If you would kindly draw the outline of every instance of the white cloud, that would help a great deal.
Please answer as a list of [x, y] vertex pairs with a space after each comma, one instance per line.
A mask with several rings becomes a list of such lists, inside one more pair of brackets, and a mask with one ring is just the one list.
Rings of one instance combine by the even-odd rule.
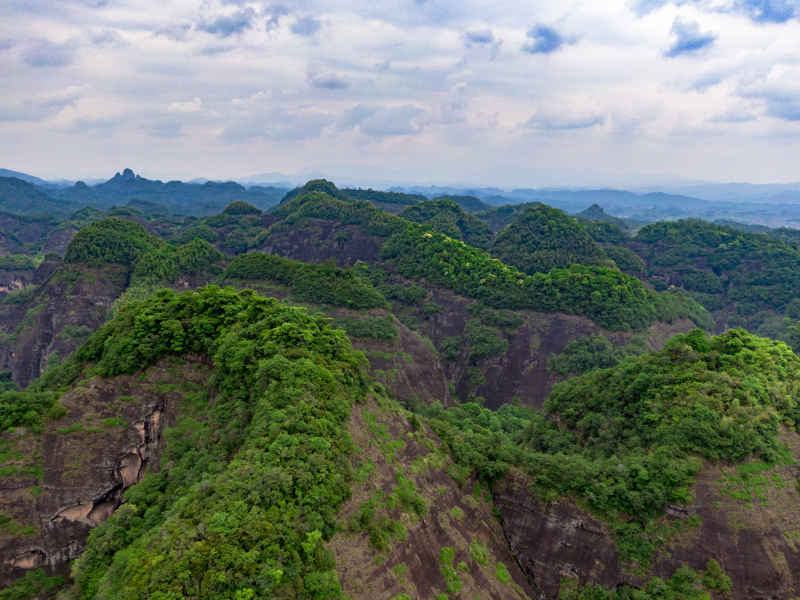
[[[755, 0], [615, 0], [566, 6], [555, 0], [537, 0], [533, 6], [513, 0], [390, 0], [378, 3], [366, 0], [173, 0], [62, 0], [12, 0], [0, 6], [0, 134], [16, 143], [0, 145], [0, 161], [46, 175], [103, 176], [120, 168], [118, 161], [158, 177], [229, 177], [267, 170], [330, 170], [357, 179], [359, 172], [392, 172], [397, 179], [535, 186], [556, 175], [562, 184], [576, 185], [654, 171], [686, 177], [760, 179], [765, 172], [789, 179], [797, 177], [785, 147], [768, 141], [799, 135], [800, 99], [800, 22], [774, 2], [767, 15]], [[530, 170], [533, 159], [548, 169]], [[735, 147], [737, 160], [723, 161]]]
[[188, 113], [198, 112], [203, 110], [203, 103], [201, 99], [196, 96], [194, 99], [186, 101], [176, 101], [169, 104], [168, 109], [169, 112]]

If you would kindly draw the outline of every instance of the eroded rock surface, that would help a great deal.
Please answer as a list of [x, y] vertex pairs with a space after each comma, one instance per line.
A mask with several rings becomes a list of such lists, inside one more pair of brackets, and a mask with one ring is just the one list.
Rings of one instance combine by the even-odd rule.
[[[665, 519], [674, 522], [680, 518], [684, 524], [693, 516], [699, 519], [699, 525], [682, 527], [655, 556], [652, 574], [668, 578], [682, 565], [703, 572], [709, 559], [716, 559], [733, 582], [732, 600], [788, 600], [796, 598], [800, 592], [800, 477], [800, 466], [794, 464], [765, 469], [751, 484], [738, 477], [736, 467], [707, 465], [699, 474], [693, 489], [695, 500], [690, 506], [667, 508]], [[577, 578], [583, 584], [591, 582], [614, 588], [621, 584], [642, 585], [644, 580], [620, 560], [614, 538], [608, 527], [570, 500], [542, 501], [529, 490], [527, 477], [519, 472], [513, 472], [494, 487], [494, 497], [510, 547], [526, 575], [544, 592], [546, 598], [557, 599], [562, 577]], [[786, 433], [785, 437], [795, 449], [795, 457], [800, 459], [798, 435]]]
[[49, 572], [65, 571], [70, 561], [81, 554], [90, 530], [105, 521], [122, 502], [124, 491], [141, 480], [147, 470], [158, 469], [163, 429], [176, 421], [180, 405], [181, 393], [167, 390], [165, 383], [190, 382], [203, 383], [208, 376], [207, 365], [198, 359], [192, 359], [178, 371], [166, 368], [163, 363], [147, 370], [145, 378], [121, 376], [110, 379], [95, 378], [65, 394], [59, 402], [68, 412], [62, 419], [47, 424], [41, 435], [18, 430], [3, 434], [2, 441], [10, 451], [11, 460], [3, 466], [13, 468], [14, 474], [0, 480], [0, 511], [14, 519], [16, 533], [0, 535], [0, 585], [7, 584], [27, 570], [40, 567]]

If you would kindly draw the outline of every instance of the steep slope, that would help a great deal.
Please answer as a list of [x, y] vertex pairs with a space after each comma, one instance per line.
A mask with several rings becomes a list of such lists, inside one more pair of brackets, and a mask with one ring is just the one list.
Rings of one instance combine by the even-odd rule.
[[351, 498], [343, 507], [339, 518], [342, 528], [330, 542], [345, 593], [354, 600], [390, 600], [412, 598], [488, 598], [502, 600], [535, 598], [535, 592], [509, 551], [500, 523], [492, 515], [492, 505], [488, 490], [467, 475], [459, 473], [444, 445], [416, 416], [398, 410], [389, 399], [377, 393], [372, 401], [355, 408], [350, 424], [351, 437], [360, 451], [353, 465], [356, 475]]
[[365, 352], [372, 376], [385, 385], [393, 397], [407, 404], [441, 402], [450, 404], [450, 395], [444, 370], [437, 352], [428, 339], [410, 330], [387, 311], [387, 302], [381, 293], [353, 272], [326, 265], [307, 264], [273, 255], [250, 253], [236, 258], [228, 265], [222, 281], [225, 285], [256, 290], [265, 295], [303, 304], [331, 318], [333, 323], [347, 332], [356, 348]]
[[121, 295], [127, 284], [127, 271], [124, 266], [113, 264], [93, 268], [77, 264], [59, 265], [41, 286], [31, 289], [31, 293], [11, 300], [23, 300], [19, 305], [8, 301], [0, 305], [0, 368], [10, 371], [15, 382], [23, 387], [42, 373], [48, 365], [56, 364], [73, 352], [92, 332], [105, 322], [107, 314], [115, 299]]
[[46, 261], [35, 275], [44, 279], [39, 286], [0, 303], [0, 359], [2, 367], [12, 372], [15, 381], [23, 387], [41, 374], [48, 365], [56, 364], [74, 351], [89, 335], [105, 322], [115, 301], [127, 291], [129, 296], [143, 296], [159, 285], [196, 286], [205, 284], [223, 269], [214, 270], [214, 266], [221, 258], [221, 254], [200, 240], [174, 247], [151, 235], [136, 222], [112, 218], [92, 223], [80, 231], [69, 244], [63, 264]]
[[[204, 385], [210, 374], [209, 365], [196, 359], [188, 359], [178, 367], [165, 360], [143, 371], [140, 377], [125, 375], [105, 379], [92, 378], [62, 394], [47, 392], [23, 392], [24, 396], [46, 402], [44, 415], [38, 420], [29, 419], [10, 423], [15, 429], [0, 434], [0, 444], [3, 448], [3, 476], [0, 485], [0, 512], [15, 524], [0, 535], [0, 585], [7, 585], [29, 570], [43, 569], [49, 573], [67, 574], [69, 561], [81, 555], [91, 529], [104, 522], [118, 507], [126, 490], [141, 480], [146, 472], [157, 470], [165, 446], [164, 429], [175, 426], [188, 398], [204, 394]], [[20, 405], [21, 398], [7, 397], [0, 399], [5, 416], [11, 402]], [[3, 430], [10, 424], [4, 421]]]
[[[74, 264], [90, 270], [110, 261], [123, 265], [112, 282], [107, 275], [71, 272], [66, 279], [86, 280], [86, 285], [62, 287], [60, 274], [52, 287], [45, 281], [34, 297], [21, 295], [17, 304], [2, 308], [7, 336], [0, 346], [17, 381], [24, 384], [40, 374], [52, 355], [51, 365], [67, 355], [104, 319], [112, 305], [147, 296], [157, 287], [193, 288], [217, 281], [228, 259], [212, 250], [209, 244], [234, 255], [255, 247], [310, 262], [334, 260], [345, 266], [365, 262], [382, 267], [358, 275], [370, 280], [391, 303], [391, 308], [415, 334], [402, 327], [399, 340], [404, 352], [420, 358], [405, 365], [373, 355], [376, 370], [385, 372], [382, 380], [399, 377], [392, 391], [406, 402], [419, 393], [423, 402], [437, 394], [445, 402], [455, 393], [461, 398], [488, 397], [494, 407], [519, 396], [538, 406], [558, 377], [547, 371], [549, 353], [560, 353], [571, 338], [600, 333], [597, 323], [609, 330], [663, 328], [655, 321], [670, 321], [670, 331], [681, 332], [692, 327], [684, 317], [690, 314], [702, 324], [703, 312], [670, 295], [656, 295], [638, 286], [638, 281], [611, 269], [573, 269], [530, 278], [488, 258], [485, 254], [465, 244], [451, 246], [446, 238], [361, 202], [346, 198], [328, 182], [313, 182], [269, 215], [246, 203], [234, 202], [219, 215], [187, 220], [185, 227], [175, 227], [163, 218], [144, 222], [147, 227], [170, 237], [172, 246], [149, 235], [136, 223], [118, 218], [91, 223], [98, 215], [78, 213], [70, 220], [90, 222], [67, 248], [67, 263], [60, 270], [75, 271]], [[348, 308], [328, 298], [303, 296], [304, 279], [277, 282], [275, 277], [243, 277], [243, 286], [257, 285], [258, 278], [292, 288], [293, 300]], [[521, 314], [502, 318], [518, 324], [510, 326], [470, 313], [473, 309], [485, 316], [488, 310], [532, 310], [550, 314]], [[428, 390], [420, 380], [421, 344], [442, 358], [426, 359], [434, 369], [428, 373], [436, 383]], [[21, 321], [25, 321], [27, 345], [19, 348], [16, 335]], [[445, 371], [452, 390], [440, 394], [441, 372]], [[605, 335], [620, 345], [627, 342], [627, 337], [606, 331]], [[664, 334], [647, 334], [658, 348]], [[453, 354], [452, 347], [458, 339], [465, 351]], [[577, 318], [555, 316], [555, 312], [573, 313]], [[93, 277], [102, 283], [98, 288], [90, 284]], [[31, 319], [45, 307], [42, 318]], [[480, 282], [497, 281], [491, 287]], [[338, 198], [320, 190], [331, 190]]]
[[299, 192], [272, 212], [278, 220], [270, 227], [262, 250], [309, 262], [321, 262], [329, 258], [341, 265], [351, 265], [359, 261], [376, 263], [399, 275], [449, 289], [459, 294], [482, 300], [496, 308], [528, 308], [545, 312], [562, 312], [587, 316], [602, 325], [614, 329], [641, 329], [660, 319], [688, 316], [701, 319], [702, 308], [686, 299], [665, 294], [653, 295], [636, 280], [615, 269], [593, 266], [575, 266], [529, 276], [491, 257], [486, 253], [401, 218], [384, 213], [366, 203], [330, 195], [322, 191]]

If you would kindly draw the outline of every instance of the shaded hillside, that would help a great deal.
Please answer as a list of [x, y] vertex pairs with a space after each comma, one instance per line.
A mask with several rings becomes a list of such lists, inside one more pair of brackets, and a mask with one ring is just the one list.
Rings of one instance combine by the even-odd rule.
[[57, 217], [66, 216], [75, 210], [71, 203], [59, 201], [41, 191], [34, 185], [16, 178], [0, 177], [0, 211], [20, 215]]
[[457, 205], [463, 210], [472, 213], [488, 210], [491, 206], [485, 203], [478, 198], [473, 196], [455, 195], [442, 195], [434, 198], [434, 201], [442, 200], [452, 202]]
[[662, 289], [672, 285], [685, 289], [712, 311], [719, 315], [720, 326], [751, 325], [760, 311], [785, 314], [788, 306], [797, 297], [800, 286], [800, 252], [793, 246], [765, 235], [742, 232], [735, 229], [695, 220], [688, 220], [671, 223], [657, 223], [642, 228], [629, 246], [647, 262], [651, 281]]
[[[687, 557], [691, 571], [657, 553], [664, 539], [679, 553], [687, 533], [697, 532], [695, 520], [661, 515], [666, 505], [691, 501], [685, 486], [703, 465], [694, 456], [738, 462], [754, 454], [767, 464], [785, 464], [779, 420], [792, 425], [800, 415], [789, 392], [800, 373], [800, 361], [786, 347], [737, 332], [707, 341], [699, 331], [672, 341], [664, 351], [562, 384], [542, 414], [509, 405], [495, 413], [471, 404], [445, 409], [436, 404], [410, 415], [365, 376], [365, 359], [324, 319], [256, 294], [211, 288], [192, 293], [161, 292], [145, 302], [129, 304], [59, 368], [52, 370], [27, 393], [25, 410], [3, 410], [3, 442], [6, 478], [19, 490], [48, 489], [48, 494], [0, 492], [0, 507], [7, 522], [1, 571], [5, 582], [37, 567], [48, 574], [21, 580], [18, 589], [63, 585], [66, 560], [81, 555], [72, 568], [74, 594], [84, 598], [131, 598], [167, 592], [210, 598], [243, 590], [252, 597], [381, 598], [476, 595], [492, 598], [562, 597], [574, 584], [559, 577], [572, 574], [579, 585], [643, 586], [642, 599], [659, 598], [657, 573], [683, 598], [703, 598], [702, 590], [734, 589], [734, 598], [746, 598], [753, 588], [739, 575], [749, 563], [738, 553], [695, 552]], [[629, 388], [635, 409], [619, 422], [615, 387]], [[625, 431], [586, 445], [581, 438], [603, 430], [602, 417]], [[706, 379], [717, 383], [710, 395], [687, 396], [680, 387]], [[583, 401], [568, 409], [571, 396], [585, 387], [596, 406], [593, 421]], [[596, 516], [583, 515], [569, 497], [583, 497]], [[783, 574], [764, 590], [782, 597]], [[641, 426], [638, 406], [657, 415]], [[22, 400], [17, 392], [0, 395], [0, 404]], [[734, 383], [736, 376], [751, 380], [749, 392]], [[727, 416], [705, 415], [697, 405]], [[672, 417], [682, 410], [691, 410], [683, 420]], [[645, 374], [652, 382], [644, 388], [638, 383]], [[797, 495], [792, 486], [775, 488]], [[640, 565], [633, 575], [625, 565]]]
[[475, 216], [486, 222], [492, 231], [498, 232], [505, 228], [510, 223], [521, 215], [530, 205], [526, 203], [514, 205], [508, 204], [493, 208], [476, 212]]
[[[63, 273], [41, 272], [38, 291], [30, 289], [0, 310], [0, 323], [5, 335], [0, 348], [16, 382], [24, 384], [40, 374], [45, 365], [63, 359], [88, 333], [101, 324], [114, 306], [145, 297], [158, 287], [193, 288], [220, 280], [229, 258], [218, 253], [213, 246], [230, 256], [256, 248], [310, 262], [334, 260], [346, 266], [365, 262], [378, 268], [358, 276], [380, 290], [378, 306], [386, 300], [405, 325], [432, 344], [432, 351], [448, 358], [439, 362], [453, 393], [462, 399], [484, 398], [495, 407], [519, 397], [539, 406], [558, 377], [547, 369], [549, 353], [560, 353], [572, 338], [602, 333], [616, 344], [625, 344], [629, 336], [603, 330], [644, 329], [655, 349], [665, 342], [664, 331], [681, 332], [691, 327], [687, 315], [704, 324], [703, 310], [679, 297], [649, 293], [636, 280], [610, 269], [572, 269], [530, 278], [490, 258], [486, 254], [374, 208], [367, 203], [308, 191], [266, 215], [247, 203], [234, 203], [214, 217], [189, 218], [177, 228], [164, 218], [143, 222], [150, 231], [162, 231], [173, 241], [166, 245], [132, 221], [113, 219], [89, 224], [69, 247]], [[283, 271], [237, 275], [244, 285], [283, 286], [294, 299], [320, 306], [360, 307], [339, 303], [336, 295], [325, 296], [328, 269], [310, 278], [311, 265], [300, 266], [291, 277]], [[93, 284], [107, 280], [97, 269], [111, 261], [121, 265], [111, 287]], [[379, 362], [378, 370], [409, 372], [402, 364]], [[576, 318], [543, 314], [568, 311]], [[453, 356], [452, 347], [458, 339], [462, 351]], [[409, 392], [397, 393], [403, 400], [412, 399]], [[352, 275], [342, 271], [341, 282]], [[491, 287], [480, 281], [497, 280]], [[74, 282], [64, 289], [62, 281]]]
[[457, 204], [449, 198], [441, 198], [430, 201], [421, 202], [402, 211], [400, 216], [411, 221], [422, 224], [442, 233], [476, 247], [486, 249], [492, 244], [493, 234], [486, 224], [476, 217], [466, 212]]
[[346, 195], [357, 200], [365, 200], [377, 207], [391, 213], [399, 213], [408, 207], [421, 202], [427, 201], [428, 198], [419, 194], [408, 194], [397, 192], [378, 191], [370, 189], [356, 189], [348, 188], [343, 190]]
[[45, 261], [34, 274], [36, 287], [29, 287], [7, 297], [0, 305], [0, 357], [3, 367], [11, 372], [15, 381], [24, 386], [41, 374], [48, 365], [57, 364], [68, 356], [96, 329], [105, 322], [115, 301], [127, 290], [129, 297], [147, 295], [155, 286], [174, 285], [195, 286], [204, 284], [222, 271], [221, 267], [213, 268], [221, 260], [221, 254], [205, 242], [198, 240], [177, 247], [170, 245], [146, 232], [139, 224], [121, 219], [108, 219], [88, 225], [73, 238], [67, 250], [64, 264], [57, 260]]

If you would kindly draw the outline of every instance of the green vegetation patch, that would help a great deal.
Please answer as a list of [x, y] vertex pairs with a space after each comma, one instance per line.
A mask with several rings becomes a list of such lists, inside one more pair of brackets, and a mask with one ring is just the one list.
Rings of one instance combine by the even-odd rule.
[[507, 568], [503, 562], [497, 562], [495, 570], [495, 575], [498, 580], [502, 583], [506, 584], [510, 583], [512, 579], [510, 574]]
[[455, 555], [454, 549], [449, 546], [444, 546], [440, 552], [440, 569], [446, 584], [446, 590], [448, 594], [458, 594], [461, 590], [463, 585], [459, 577], [458, 573], [453, 564]]
[[166, 245], [143, 254], [136, 262], [133, 274], [135, 283], [173, 283], [182, 277], [203, 272], [218, 274], [222, 272], [221, 262], [225, 256], [206, 241], [201, 239], [194, 239], [180, 246]]
[[388, 239], [381, 249], [382, 258], [391, 261], [398, 273], [410, 278], [423, 279], [469, 297], [475, 298], [494, 308], [526, 308], [547, 312], [562, 312], [587, 316], [604, 327], [619, 330], [644, 328], [658, 320], [672, 320], [688, 316], [705, 328], [713, 324], [708, 313], [695, 301], [685, 297], [655, 293], [646, 289], [640, 281], [617, 270], [605, 267], [578, 265], [527, 275], [478, 249], [439, 233], [430, 231], [416, 224], [411, 224]]
[[424, 225], [451, 237], [462, 241], [472, 246], [486, 249], [492, 244], [492, 233], [488, 226], [481, 220], [473, 215], [465, 212], [460, 206], [451, 200], [444, 198], [434, 200], [421, 202], [410, 207], [403, 211], [400, 216], [411, 221]]
[[613, 589], [591, 584], [581, 587], [577, 579], [562, 579], [558, 600], [710, 600], [715, 592], [727, 597], [732, 588], [730, 579], [721, 569], [717, 561], [710, 559], [704, 572], [698, 572], [682, 566], [667, 580], [657, 577], [651, 578], [639, 589], [624, 585]]
[[112, 263], [132, 266], [140, 256], [149, 251], [162, 247], [166, 243], [150, 234], [140, 225], [131, 221], [115, 218], [109, 218], [88, 225], [79, 231], [67, 247], [65, 262], [70, 263], [82, 263], [92, 267], [97, 267]]
[[499, 233], [491, 251], [494, 256], [526, 273], [547, 272], [554, 268], [565, 268], [573, 264], [602, 265], [607, 263], [607, 258], [602, 248], [596, 244], [578, 221], [559, 210], [539, 203], [535, 203], [527, 206], [523, 213]]
[[[714, 324], [707, 311], [692, 298], [671, 294], [658, 294], [646, 289], [640, 281], [614, 268], [570, 264], [566, 267], [528, 275], [489, 256], [487, 252], [421, 225], [382, 211], [364, 201], [350, 199], [329, 182], [321, 179], [291, 193], [273, 212], [281, 220], [270, 228], [270, 232], [287, 231], [313, 219], [336, 221], [342, 226], [356, 225], [368, 235], [381, 239], [381, 255], [397, 274], [414, 279], [422, 279], [468, 297], [477, 299], [494, 308], [526, 308], [547, 312], [562, 312], [586, 316], [604, 327], [617, 330], [642, 329], [658, 320], [669, 321], [687, 317], [709, 330]], [[568, 217], [559, 214], [580, 230], [580, 225]], [[598, 248], [584, 232], [590, 247]]]
[[301, 301], [360, 309], [382, 307], [387, 304], [382, 295], [368, 283], [360, 279], [353, 271], [338, 268], [329, 264], [321, 265], [308, 264], [274, 255], [255, 252], [236, 257], [230, 264], [226, 272], [226, 278], [245, 280], [274, 280], [291, 286], [293, 297]]
[[489, 562], [490, 554], [488, 547], [482, 544], [476, 540], [472, 540], [470, 544], [469, 551], [471, 558], [479, 564], [483, 566], [487, 566]]
[[0, 600], [29, 600], [35, 598], [42, 598], [49, 597], [66, 584], [67, 578], [61, 575], [51, 576], [46, 575], [42, 569], [36, 569], [26, 572], [23, 577], [17, 580], [10, 586], [4, 589], [0, 590]]
[[549, 370], [563, 377], [582, 374], [597, 368], [607, 368], [615, 366], [626, 357], [639, 355], [647, 351], [648, 347], [645, 338], [641, 336], [634, 336], [628, 345], [619, 347], [614, 345], [605, 337], [599, 334], [577, 338], [568, 342], [562, 353], [550, 357], [548, 364]]
[[26, 391], [7, 391], [0, 393], [0, 432], [22, 426], [31, 428], [36, 431], [40, 431], [44, 422], [49, 418], [58, 418], [64, 415], [64, 409], [56, 402], [59, 396], [57, 392], [41, 392], [25, 390]]
[[800, 286], [800, 253], [795, 246], [764, 234], [744, 232], [733, 228], [693, 219], [656, 223], [643, 227], [630, 245], [645, 259], [655, 284], [660, 281], [680, 286], [689, 291], [712, 311], [735, 305], [738, 323], [749, 326], [749, 321], [758, 311], [767, 309], [783, 312], [795, 297]]
[[475, 361], [504, 354], [508, 348], [508, 342], [503, 336], [499, 335], [495, 329], [481, 324], [477, 320], [471, 319], [466, 326], [466, 338], [469, 348], [469, 356], [470, 360]]
[[368, 338], [377, 340], [390, 342], [395, 340], [398, 334], [394, 319], [390, 316], [382, 316], [378, 317], [336, 319], [335, 324], [346, 331], [349, 336], [359, 338]]
[[41, 258], [37, 260], [36, 258], [25, 254], [10, 254], [12, 255], [0, 256], [0, 269], [5, 270], [35, 270], [41, 262]]

